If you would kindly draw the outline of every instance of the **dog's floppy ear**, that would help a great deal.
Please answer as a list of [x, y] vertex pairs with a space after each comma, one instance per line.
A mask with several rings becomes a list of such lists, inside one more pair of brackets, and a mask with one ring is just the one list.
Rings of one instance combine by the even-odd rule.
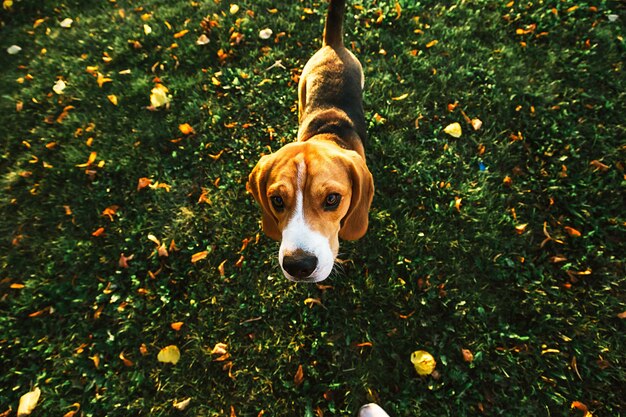
[[342, 220], [339, 235], [343, 240], [355, 240], [360, 238], [366, 233], [368, 226], [368, 214], [374, 193], [374, 187], [373, 178], [362, 157], [355, 153], [355, 154], [347, 163], [352, 183], [352, 192], [350, 204], [348, 211]]
[[281, 240], [281, 235], [278, 226], [276, 217], [272, 214], [270, 203], [267, 196], [267, 184], [271, 168], [273, 164], [273, 160], [272, 155], [266, 155], [261, 158], [249, 176], [246, 188], [250, 192], [261, 207], [262, 211], [262, 226], [263, 230], [267, 236], [275, 240]]

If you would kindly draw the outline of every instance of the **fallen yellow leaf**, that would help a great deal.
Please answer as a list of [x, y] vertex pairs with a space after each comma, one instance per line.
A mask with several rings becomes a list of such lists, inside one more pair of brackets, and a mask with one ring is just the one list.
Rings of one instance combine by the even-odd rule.
[[160, 350], [157, 356], [157, 359], [159, 362], [176, 364], [180, 358], [180, 352], [178, 347], [174, 345], [170, 345]]
[[118, 104], [118, 99], [116, 95], [115, 95], [112, 94], [107, 96], [108, 100], [114, 105], [117, 106]]
[[418, 350], [413, 352], [410, 359], [414, 366], [418, 374], [423, 376], [431, 374], [434, 370], [436, 366], [436, 362], [434, 358], [431, 354], [427, 352], [422, 350]]
[[453, 122], [455, 123], [450, 124], [444, 128], [444, 132], [453, 137], [457, 138], [461, 137], [462, 133], [462, 129], [460, 124], [457, 122]]
[[395, 101], [398, 101], [406, 99], [409, 95], [410, 94], [406, 93], [396, 97], [392, 97], [391, 99]]

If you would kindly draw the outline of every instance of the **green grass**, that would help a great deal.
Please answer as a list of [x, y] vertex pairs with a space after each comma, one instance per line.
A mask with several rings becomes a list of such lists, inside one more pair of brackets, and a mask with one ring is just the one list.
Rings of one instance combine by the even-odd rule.
[[[1, 10], [0, 135], [0, 412], [16, 408], [21, 395], [38, 385], [43, 393], [33, 416], [62, 416], [78, 402], [85, 416], [180, 415], [241, 416], [351, 416], [365, 402], [377, 401], [393, 416], [583, 416], [570, 406], [574, 400], [586, 404], [595, 417], [625, 414], [625, 322], [616, 316], [625, 310], [626, 217], [624, 207], [626, 151], [624, 6], [608, 1], [400, 1], [401, 16], [391, 0], [349, 2], [345, 37], [365, 67], [365, 105], [370, 126], [367, 159], [377, 185], [368, 234], [358, 242], [342, 242], [341, 258], [348, 261], [321, 287], [288, 283], [277, 266], [278, 245], [261, 234], [259, 209], [244, 189], [247, 176], [261, 154], [295, 139], [296, 75], [320, 43], [325, 2], [241, 1], [234, 15], [225, 1], [67, 1], [63, 3], [15, 0], [12, 10]], [[425, 349], [437, 359], [437, 374], [419, 378], [409, 360], [412, 351]], [[172, 96], [169, 109], [147, 110], [157, 77]], [[157, 362], [158, 350], [171, 344], [179, 346], [182, 359], [175, 365]], [[203, 17], [219, 23], [207, 33], [209, 45], [196, 46]], [[178, 249], [160, 258], [149, 234]], [[442, 131], [450, 123], [461, 122], [464, 134], [456, 140]], [[211, 350], [218, 343], [227, 343], [230, 357], [220, 362]], [[142, 176], [172, 187], [136, 189]], [[461, 110], [484, 123], [476, 132], [464, 119]], [[68, 85], [60, 96], [51, 89], [60, 76]], [[172, 409], [173, 401], [192, 398], [183, 412]], [[88, 66], [111, 80], [100, 87]], [[275, 34], [268, 40], [259, 39], [258, 32], [268, 26]], [[185, 137], [178, 128], [188, 122], [197, 133]], [[121, 253], [134, 256], [125, 269], [118, 265]], [[101, 212], [112, 205], [119, 206], [112, 221]], [[192, 264], [192, 254], [209, 250], [207, 258]], [[464, 362], [460, 349], [472, 350], [474, 362]], [[300, 364], [305, 376], [300, 386], [293, 381]], [[79, 167], [94, 151], [97, 159], [90, 167]], [[19, 55], [6, 54], [12, 43], [23, 47]], [[239, 44], [229, 41], [232, 30], [244, 35]], [[58, 26], [66, 16], [74, 19], [70, 29]], [[319, 299], [322, 305], [304, 303], [307, 298]], [[197, 202], [205, 189], [209, 202]], [[268, 69], [278, 59], [285, 66]], [[571, 237], [566, 226], [581, 232]], [[169, 325], [184, 322], [179, 332]], [[68, 105], [67, 117], [56, 120]], [[607, 169], [589, 164], [599, 160]]]

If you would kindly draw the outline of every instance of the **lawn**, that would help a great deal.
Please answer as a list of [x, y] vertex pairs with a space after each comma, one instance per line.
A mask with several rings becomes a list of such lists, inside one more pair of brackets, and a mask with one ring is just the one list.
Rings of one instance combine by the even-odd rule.
[[[337, 269], [322, 285], [298, 285], [284, 279], [277, 262], [278, 244], [262, 234], [259, 209], [244, 185], [259, 157], [294, 140], [297, 129], [296, 88], [299, 72], [320, 43], [325, 1], [217, 0], [70, 0], [64, 1], [4, 0], [0, 16], [0, 364], [0, 416], [15, 415], [20, 397], [36, 387], [42, 392], [32, 416], [353, 416], [360, 405], [375, 400], [393, 416], [626, 416], [626, 209], [626, 77], [625, 6], [612, 1], [350, 0], [345, 23], [346, 42], [363, 63], [366, 79], [364, 100], [369, 129], [366, 157], [377, 186], [367, 235], [357, 242], [343, 242]], [[438, 363], [432, 375], [418, 376], [409, 358], [416, 349], [430, 352]], [[176, 346], [181, 356], [175, 365], [158, 360]], [[448, 133], [455, 122], [462, 128], [460, 138]]]

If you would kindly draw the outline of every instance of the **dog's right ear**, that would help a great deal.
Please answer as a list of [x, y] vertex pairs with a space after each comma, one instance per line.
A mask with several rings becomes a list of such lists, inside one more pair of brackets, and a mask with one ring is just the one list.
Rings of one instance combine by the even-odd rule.
[[266, 155], [261, 158], [249, 176], [246, 188], [253, 196], [260, 206], [262, 211], [262, 227], [265, 234], [272, 239], [279, 241], [283, 235], [279, 231], [277, 219], [272, 212], [270, 203], [267, 194], [267, 184], [270, 172], [273, 165], [273, 160], [272, 155]]

